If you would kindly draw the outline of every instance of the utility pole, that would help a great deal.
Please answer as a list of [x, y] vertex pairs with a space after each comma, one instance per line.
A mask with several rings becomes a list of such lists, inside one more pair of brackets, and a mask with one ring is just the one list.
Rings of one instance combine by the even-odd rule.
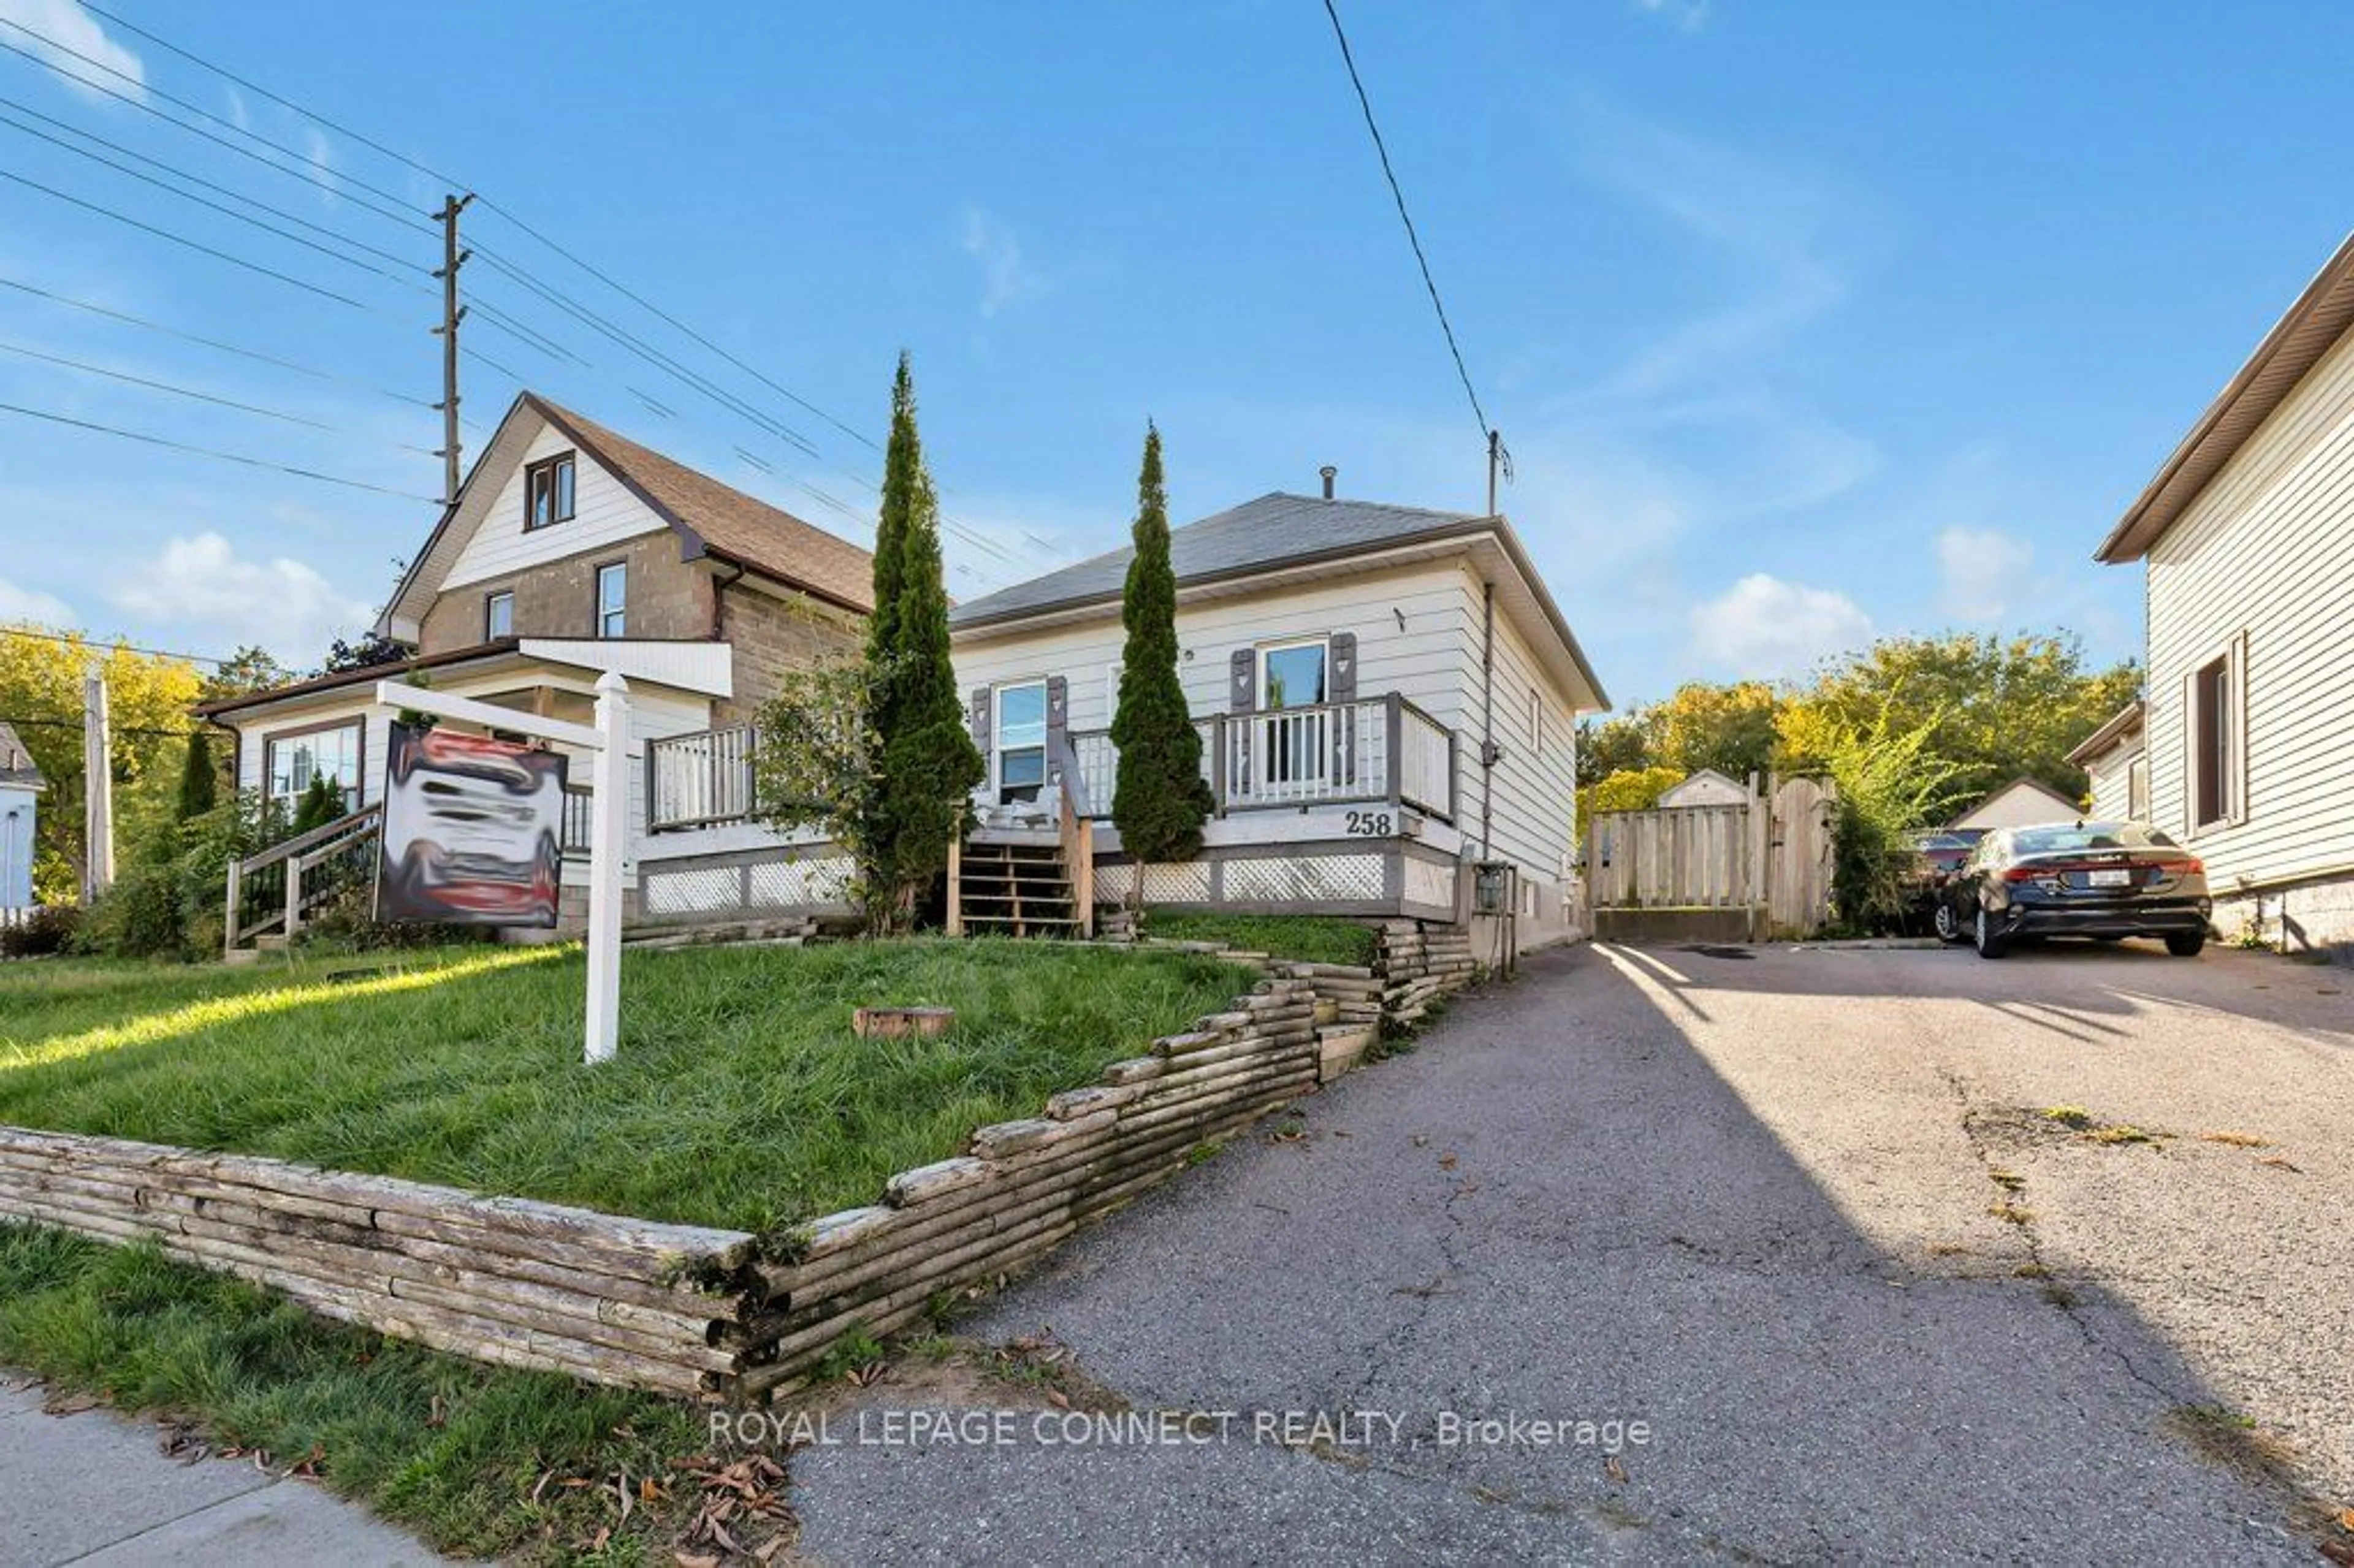
[[1501, 442], [1500, 432], [1491, 428], [1488, 433], [1488, 466], [1487, 516], [1498, 515], [1498, 488], [1500, 474], [1503, 481], [1510, 482], [1513, 476], [1511, 454]]
[[84, 690], [84, 766], [85, 846], [82, 888], [84, 906], [92, 904], [114, 881], [111, 797], [111, 730], [107, 685], [102, 669], [94, 663], [86, 673]]
[[444, 445], [440, 452], [445, 462], [445, 504], [454, 504], [461, 481], [461, 448], [460, 429], [459, 329], [467, 309], [460, 303], [459, 271], [472, 253], [460, 248], [459, 216], [474, 198], [471, 192], [463, 196], [447, 195], [444, 207], [435, 217], [444, 227], [444, 265], [432, 275], [442, 281], [443, 314], [441, 324], [433, 331], [442, 338], [443, 398], [436, 407], [443, 413]]

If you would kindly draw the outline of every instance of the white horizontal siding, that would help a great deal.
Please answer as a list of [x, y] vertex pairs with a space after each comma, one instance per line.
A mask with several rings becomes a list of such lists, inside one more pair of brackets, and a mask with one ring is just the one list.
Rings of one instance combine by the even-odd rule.
[[[2150, 552], [2147, 564], [2149, 685], [2147, 733], [2152, 815], [2159, 825], [2197, 846], [2220, 893], [2243, 881], [2267, 883], [2354, 866], [2354, 338], [2326, 355]], [[2185, 758], [2185, 680], [2245, 633], [2246, 802], [2243, 821], [2195, 832], [2190, 828]]]
[[2090, 814], [2099, 821], [2121, 821], [2130, 818], [2130, 770], [2132, 763], [2142, 755], [2140, 747], [2114, 747], [2087, 766], [2090, 787]]
[[578, 455], [575, 476], [575, 515], [570, 520], [536, 530], [525, 529], [525, 473], [529, 464], [575, 449], [570, 440], [554, 427], [546, 427], [529, 444], [523, 461], [510, 472], [440, 587], [444, 590], [511, 577], [528, 567], [664, 529], [668, 525], [620, 482], [583, 452]]
[[[1476, 841], [1481, 799], [1480, 768], [1482, 599], [1480, 578], [1458, 562], [1440, 562], [1180, 607], [1181, 677], [1192, 712], [1199, 718], [1227, 711], [1230, 658], [1234, 651], [1292, 638], [1348, 630], [1357, 638], [1359, 698], [1397, 692], [1458, 736], [1457, 821]], [[1548, 881], [1558, 880], [1568, 850], [1575, 799], [1575, 727], [1571, 697], [1548, 678], [1508, 616], [1497, 616], [1495, 728], [1507, 755], [1496, 769], [1490, 830], [1494, 853]], [[956, 643], [954, 661], [960, 691], [1060, 675], [1068, 682], [1070, 729], [1087, 732], [1108, 727], [1114, 694], [1107, 674], [1120, 658], [1124, 637], [1116, 609], [1085, 623], [984, 640], [969, 634]], [[1545, 694], [1544, 746], [1532, 755], [1526, 737], [1526, 694], [1533, 686]]]

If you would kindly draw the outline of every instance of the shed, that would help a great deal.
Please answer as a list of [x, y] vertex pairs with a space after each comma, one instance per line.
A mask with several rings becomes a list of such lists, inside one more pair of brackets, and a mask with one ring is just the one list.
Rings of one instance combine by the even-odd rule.
[[1657, 802], [1658, 807], [1663, 809], [1733, 806], [1747, 804], [1753, 794], [1747, 786], [1714, 769], [1702, 768], [1661, 793]]
[[1946, 824], [1950, 832], [1984, 832], [1999, 829], [2022, 827], [2079, 819], [2084, 812], [2080, 803], [2034, 779], [2023, 777], [2007, 783]]

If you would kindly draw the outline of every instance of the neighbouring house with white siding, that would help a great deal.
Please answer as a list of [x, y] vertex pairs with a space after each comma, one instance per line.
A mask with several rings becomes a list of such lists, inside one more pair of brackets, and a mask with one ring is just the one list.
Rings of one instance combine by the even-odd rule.
[[2146, 739], [2145, 705], [2138, 698], [2109, 720], [2069, 754], [2068, 761], [2085, 769], [2089, 782], [2089, 817], [2102, 821], [2147, 821], [2150, 810], [2150, 771]]
[[[752, 821], [751, 716], [788, 670], [858, 649], [872, 597], [868, 552], [527, 391], [513, 404], [398, 584], [376, 630], [411, 652], [408, 658], [204, 705], [198, 714], [235, 736], [238, 785], [270, 801], [292, 804], [322, 774], [340, 788], [349, 815], [307, 852], [325, 858], [348, 842], [353, 865], [371, 852], [393, 714], [374, 701], [379, 680], [424, 680], [437, 691], [578, 724], [592, 721], [595, 683], [609, 670], [627, 680], [631, 710], [628, 909], [636, 921], [737, 916], [842, 906], [849, 862], [810, 836], [775, 833]], [[283, 859], [253, 868], [255, 885], [232, 896], [231, 948], [283, 934]], [[588, 759], [575, 758], [566, 818], [564, 885], [567, 924], [585, 916]]]
[[[1474, 914], [1479, 865], [1510, 869], [1488, 881], [1514, 905], [1522, 946], [1556, 939], [1572, 929], [1576, 720], [1607, 701], [1563, 615], [1506, 519], [1277, 493], [1172, 531], [1182, 683], [1204, 741], [1204, 769], [1217, 807], [1197, 862], [1144, 867], [1146, 906], [1226, 907], [1463, 921]], [[1092, 821], [1097, 901], [1126, 903], [1135, 876], [1108, 820], [1118, 759], [1109, 736], [1124, 640], [1119, 601], [1131, 552], [1122, 548], [960, 605], [951, 612], [954, 662], [989, 772], [977, 799], [978, 841], [995, 832], [1018, 838], [1052, 807]]]
[[32, 906], [32, 865], [36, 851], [38, 798], [48, 789], [45, 778], [10, 724], [0, 720], [0, 913], [27, 909]]
[[2228, 936], [2253, 927], [2290, 948], [2354, 944], [2354, 239], [2347, 241], [2273, 328], [2098, 547], [2098, 560], [2143, 565], [2147, 583], [2147, 669], [2144, 724], [2149, 818], [2200, 855], [2216, 902], [2215, 922]]
[[1746, 805], [1755, 796], [1753, 788], [1713, 768], [1703, 768], [1693, 773], [1661, 793], [1656, 803], [1658, 808], [1669, 810]]

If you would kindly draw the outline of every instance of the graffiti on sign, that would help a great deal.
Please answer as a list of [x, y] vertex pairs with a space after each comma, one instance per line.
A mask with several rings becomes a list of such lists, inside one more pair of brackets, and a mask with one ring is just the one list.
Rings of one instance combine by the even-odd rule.
[[557, 920], [567, 760], [562, 755], [519, 743], [396, 723], [390, 728], [376, 917], [379, 921], [427, 921], [507, 927], [553, 927]]

